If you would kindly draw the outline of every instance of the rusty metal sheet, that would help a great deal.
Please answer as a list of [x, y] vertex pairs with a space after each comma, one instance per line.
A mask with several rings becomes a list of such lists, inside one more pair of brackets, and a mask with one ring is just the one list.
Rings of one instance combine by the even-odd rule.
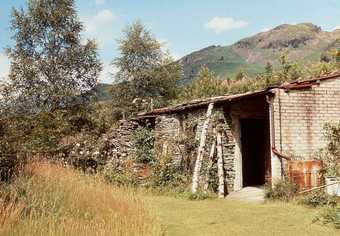
[[323, 165], [322, 161], [318, 160], [300, 160], [296, 161], [289, 161], [288, 164], [288, 176], [290, 181], [294, 182], [298, 186], [299, 190], [304, 190], [309, 189], [320, 186], [323, 184], [322, 170]]

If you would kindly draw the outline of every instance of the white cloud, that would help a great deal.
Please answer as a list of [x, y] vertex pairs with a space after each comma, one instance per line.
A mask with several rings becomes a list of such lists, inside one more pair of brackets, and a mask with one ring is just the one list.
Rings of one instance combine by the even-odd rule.
[[96, 40], [98, 44], [99, 48], [103, 48], [106, 43], [111, 43], [114, 41], [113, 24], [116, 20], [116, 16], [109, 10], [105, 9], [100, 11], [92, 17], [82, 17], [82, 21], [84, 22], [85, 30], [85, 34], [86, 38], [91, 38]]
[[97, 13], [95, 17], [94, 16], [94, 20], [98, 23], [109, 23], [115, 20], [115, 18], [113, 14], [110, 10], [106, 9], [103, 10]]
[[165, 52], [169, 52], [172, 58], [172, 59], [177, 60], [179, 60], [182, 56], [174, 51], [172, 46], [170, 42], [166, 39], [165, 39], [160, 38], [156, 40], [161, 44], [162, 51], [163, 50]]
[[85, 29], [87, 33], [93, 33], [100, 29], [104, 26], [109, 25], [115, 20], [115, 17], [111, 11], [107, 9], [104, 9], [96, 14], [94, 17], [88, 18], [84, 20], [85, 24]]
[[259, 31], [261, 32], [267, 32], [273, 29], [268, 27], [266, 28], [264, 28]]
[[97, 5], [101, 5], [105, 4], [106, 0], [95, 0], [95, 4]]
[[7, 77], [9, 72], [10, 64], [9, 58], [4, 54], [0, 53], [0, 80], [1, 80]]
[[99, 82], [104, 83], [112, 83], [114, 79], [113, 79], [115, 74], [116, 74], [118, 70], [109, 62], [104, 62], [103, 65], [103, 69], [99, 77]]
[[205, 24], [205, 26], [206, 28], [214, 30], [217, 34], [220, 33], [230, 30], [235, 29], [246, 27], [248, 24], [248, 22], [240, 20], [236, 20], [230, 17], [215, 17]]

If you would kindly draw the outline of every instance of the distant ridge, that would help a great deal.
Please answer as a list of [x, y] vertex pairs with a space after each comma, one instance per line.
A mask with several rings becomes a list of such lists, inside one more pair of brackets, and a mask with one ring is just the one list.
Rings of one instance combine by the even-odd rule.
[[228, 46], [210, 46], [190, 54], [180, 59], [184, 69], [184, 74], [185, 80], [189, 81], [193, 79], [201, 67], [205, 65], [217, 74], [221, 76], [234, 76], [240, 69], [251, 75], [253, 75], [263, 71], [265, 65], [269, 60], [274, 66], [278, 63], [278, 59], [283, 52], [287, 53], [289, 59], [295, 61], [310, 62], [319, 61], [323, 53], [335, 46], [337, 39], [340, 39], [340, 30], [335, 30], [331, 32], [323, 31], [320, 27], [310, 23], [301, 23], [294, 25], [286, 24], [280, 25], [272, 29], [265, 32], [261, 32], [253, 36], [239, 40], [238, 42]]

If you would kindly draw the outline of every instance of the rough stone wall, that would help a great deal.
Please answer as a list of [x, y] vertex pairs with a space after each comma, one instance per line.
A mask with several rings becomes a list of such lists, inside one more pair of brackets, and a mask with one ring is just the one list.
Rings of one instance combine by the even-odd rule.
[[133, 138], [132, 137], [134, 132], [137, 128], [138, 127], [138, 123], [133, 121], [122, 120], [117, 127], [112, 128], [105, 134], [103, 138], [105, 143], [106, 149], [109, 151], [108, 156], [109, 156], [114, 160], [118, 160], [126, 157], [132, 153], [134, 152]]
[[[195, 138], [198, 143], [206, 116], [206, 108], [196, 110], [188, 111], [184, 113], [164, 115], [157, 117], [155, 127], [156, 151], [156, 155], [161, 156], [159, 155], [165, 154], [172, 155], [175, 162], [180, 163], [183, 156], [180, 150], [181, 147], [177, 147], [174, 144], [176, 137], [185, 132], [195, 132]], [[218, 111], [224, 114], [224, 130], [222, 138], [225, 175], [226, 177], [227, 191], [230, 192], [234, 190], [234, 184], [235, 172], [234, 163], [235, 141], [232, 132], [232, 122], [230, 116], [223, 112], [223, 107], [215, 107], [213, 114]], [[205, 147], [204, 162], [202, 168], [202, 176], [203, 178], [205, 172], [213, 137], [213, 128], [210, 122], [208, 131], [208, 135]], [[193, 153], [192, 158], [196, 159], [196, 153]]]
[[173, 155], [173, 159], [176, 161], [180, 161], [180, 150], [176, 147], [174, 142], [176, 137], [180, 134], [181, 127], [180, 126], [180, 120], [178, 116], [176, 115], [161, 115], [163, 116], [159, 116], [156, 118], [155, 127], [155, 152], [157, 157], [160, 158], [164, 155]]
[[275, 143], [276, 148], [284, 154], [297, 156], [306, 159], [312, 159], [317, 151], [325, 145], [325, 141], [323, 137], [323, 127], [326, 122], [336, 122], [340, 121], [340, 76], [338, 79], [326, 80], [310, 89], [285, 91], [281, 89], [276, 89], [273, 103], [274, 109]]
[[225, 119], [224, 134], [222, 138], [223, 149], [224, 165], [225, 172], [226, 176], [226, 180], [228, 191], [229, 192], [231, 192], [235, 190], [234, 186], [235, 182], [236, 175], [235, 158], [235, 153], [236, 141], [232, 130], [234, 126], [230, 115], [226, 113], [225, 114]]

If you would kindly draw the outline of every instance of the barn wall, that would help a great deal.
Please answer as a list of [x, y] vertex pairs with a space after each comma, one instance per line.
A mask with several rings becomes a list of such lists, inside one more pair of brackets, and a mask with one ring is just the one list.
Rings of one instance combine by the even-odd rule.
[[340, 121], [340, 78], [336, 79], [326, 80], [310, 89], [300, 90], [292, 90], [286, 91], [282, 89], [276, 89], [273, 104], [274, 111], [275, 144], [276, 148], [281, 152], [288, 155], [300, 157], [304, 159], [312, 159], [317, 151], [324, 146], [326, 141], [323, 137], [323, 127], [326, 122], [336, 122]]

